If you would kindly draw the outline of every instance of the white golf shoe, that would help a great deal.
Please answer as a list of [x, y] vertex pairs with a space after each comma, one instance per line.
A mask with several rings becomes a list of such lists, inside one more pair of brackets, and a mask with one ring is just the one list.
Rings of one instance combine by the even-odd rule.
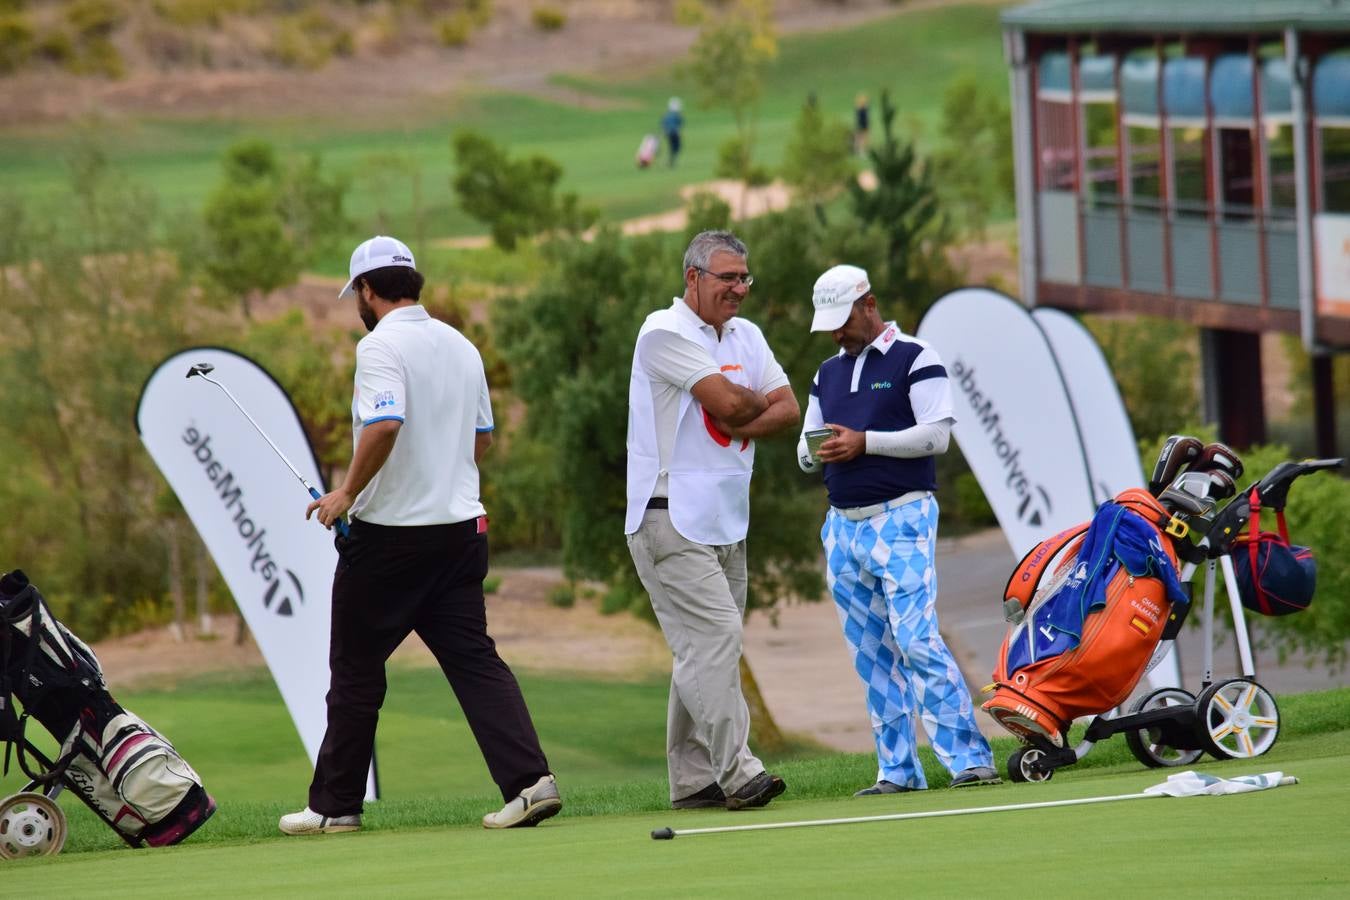
[[520, 827], [532, 827], [544, 820], [557, 814], [563, 807], [553, 774], [547, 775], [506, 803], [500, 811], [485, 815], [482, 820], [484, 828], [497, 829]]
[[324, 816], [307, 807], [300, 812], [284, 815], [279, 820], [279, 830], [288, 835], [306, 835], [330, 833], [353, 832], [361, 828], [361, 818], [360, 814], [334, 817]]

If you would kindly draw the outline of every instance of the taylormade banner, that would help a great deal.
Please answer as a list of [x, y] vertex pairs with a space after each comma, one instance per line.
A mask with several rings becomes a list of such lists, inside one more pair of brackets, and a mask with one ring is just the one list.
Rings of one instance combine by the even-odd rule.
[[1124, 490], [1146, 485], [1135, 436], [1116, 382], [1098, 343], [1088, 330], [1074, 317], [1058, 309], [1038, 307], [1030, 313], [1044, 333], [1058, 362], [1081, 435], [1095, 503], [1103, 502]]
[[[332, 579], [337, 557], [331, 532], [303, 515], [310, 496], [224, 392], [199, 378], [186, 379], [189, 367], [200, 362], [214, 365], [212, 377], [226, 387], [299, 471], [322, 491], [323, 483], [314, 454], [288, 395], [265, 370], [241, 355], [220, 348], [192, 348], [164, 360], [144, 384], [137, 412], [137, 426], [142, 440], [203, 539], [260, 648], [312, 762], [316, 757], [325, 731]], [[373, 761], [366, 799], [376, 798]]]
[[916, 335], [934, 345], [948, 369], [957, 421], [952, 432], [989, 502], [1017, 559], [1043, 538], [1089, 518], [1095, 507], [1078, 429], [1055, 356], [1045, 336], [1025, 308], [1012, 299], [986, 288], [966, 288], [945, 295], [927, 311]]

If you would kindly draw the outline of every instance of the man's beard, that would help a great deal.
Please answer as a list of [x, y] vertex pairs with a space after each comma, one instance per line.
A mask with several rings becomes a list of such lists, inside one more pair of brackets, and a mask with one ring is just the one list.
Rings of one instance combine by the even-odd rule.
[[358, 298], [358, 313], [362, 321], [368, 332], [372, 332], [378, 323], [378, 319], [373, 309], [365, 302], [363, 298]]

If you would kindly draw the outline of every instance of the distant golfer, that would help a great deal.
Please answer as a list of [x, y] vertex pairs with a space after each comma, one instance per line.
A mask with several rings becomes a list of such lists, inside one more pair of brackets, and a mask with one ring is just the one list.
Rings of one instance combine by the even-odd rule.
[[[820, 365], [811, 389], [797, 456], [803, 471], [823, 471], [830, 507], [821, 533], [827, 565], [827, 580], [856, 669], [863, 682], [879, 760], [878, 781], [855, 796], [878, 795], [925, 789], [928, 785], [916, 751], [915, 716], [921, 720], [940, 762], [953, 773], [952, 787], [999, 782], [989, 745], [975, 723], [971, 697], [958, 666], [939, 633], [935, 604], [937, 588], [934, 560], [938, 513], [935, 456], [946, 451], [954, 418], [948, 375], [936, 352], [925, 343], [902, 333], [895, 322], [882, 322], [866, 271], [844, 264], [826, 271], [814, 285], [812, 331], [829, 331], [841, 352]], [[812, 455], [806, 434], [827, 427], [832, 433]]]
[[626, 533], [630, 553], [674, 658], [668, 708], [667, 745], [670, 796], [673, 808], [724, 807], [734, 810], [764, 806], [786, 788], [782, 779], [769, 773], [748, 747], [749, 715], [739, 676], [747, 586], [746, 543], [749, 515], [749, 488], [757, 439], [790, 429], [799, 419], [799, 408], [786, 376], [757, 326], [737, 315], [752, 285], [745, 245], [731, 233], [711, 231], [695, 236], [683, 259], [684, 295], [649, 315], [638, 334], [630, 378]]
[[358, 830], [378, 715], [386, 691], [385, 662], [409, 633], [416, 632], [435, 655], [460, 704], [490, 771], [506, 802], [502, 809], [482, 817], [485, 828], [531, 826], [561, 810], [560, 796], [516, 680], [487, 633], [483, 581], [488, 569], [488, 522], [479, 498], [478, 462], [492, 442], [493, 418], [483, 364], [478, 350], [456, 329], [431, 317], [418, 302], [424, 281], [407, 246], [392, 237], [378, 236], [358, 245], [350, 260], [350, 280], [339, 296], [354, 295], [358, 314], [370, 334], [357, 343], [353, 423], [355, 453], [343, 484], [307, 507], [327, 527], [350, 511], [350, 537], [336, 537], [339, 558], [333, 582], [328, 720], [305, 810], [281, 817], [280, 831], [295, 835]]
[[679, 97], [671, 97], [666, 112], [661, 119], [661, 127], [667, 142], [669, 155], [668, 160], [669, 166], [674, 167], [682, 145], [682, 139], [681, 135], [684, 122], [682, 111], [682, 103]]

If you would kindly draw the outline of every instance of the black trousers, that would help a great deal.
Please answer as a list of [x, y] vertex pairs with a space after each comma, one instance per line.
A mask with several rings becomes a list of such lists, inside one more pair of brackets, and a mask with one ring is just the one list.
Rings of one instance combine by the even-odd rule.
[[379, 713], [386, 691], [385, 663], [397, 646], [414, 630], [433, 653], [458, 700], [493, 778], [506, 801], [550, 772], [517, 681], [487, 633], [483, 582], [488, 566], [488, 535], [479, 532], [478, 519], [449, 525], [395, 527], [352, 521], [349, 538], [336, 538], [339, 554], [333, 589], [327, 726], [309, 793], [309, 808], [328, 817], [360, 813]]

